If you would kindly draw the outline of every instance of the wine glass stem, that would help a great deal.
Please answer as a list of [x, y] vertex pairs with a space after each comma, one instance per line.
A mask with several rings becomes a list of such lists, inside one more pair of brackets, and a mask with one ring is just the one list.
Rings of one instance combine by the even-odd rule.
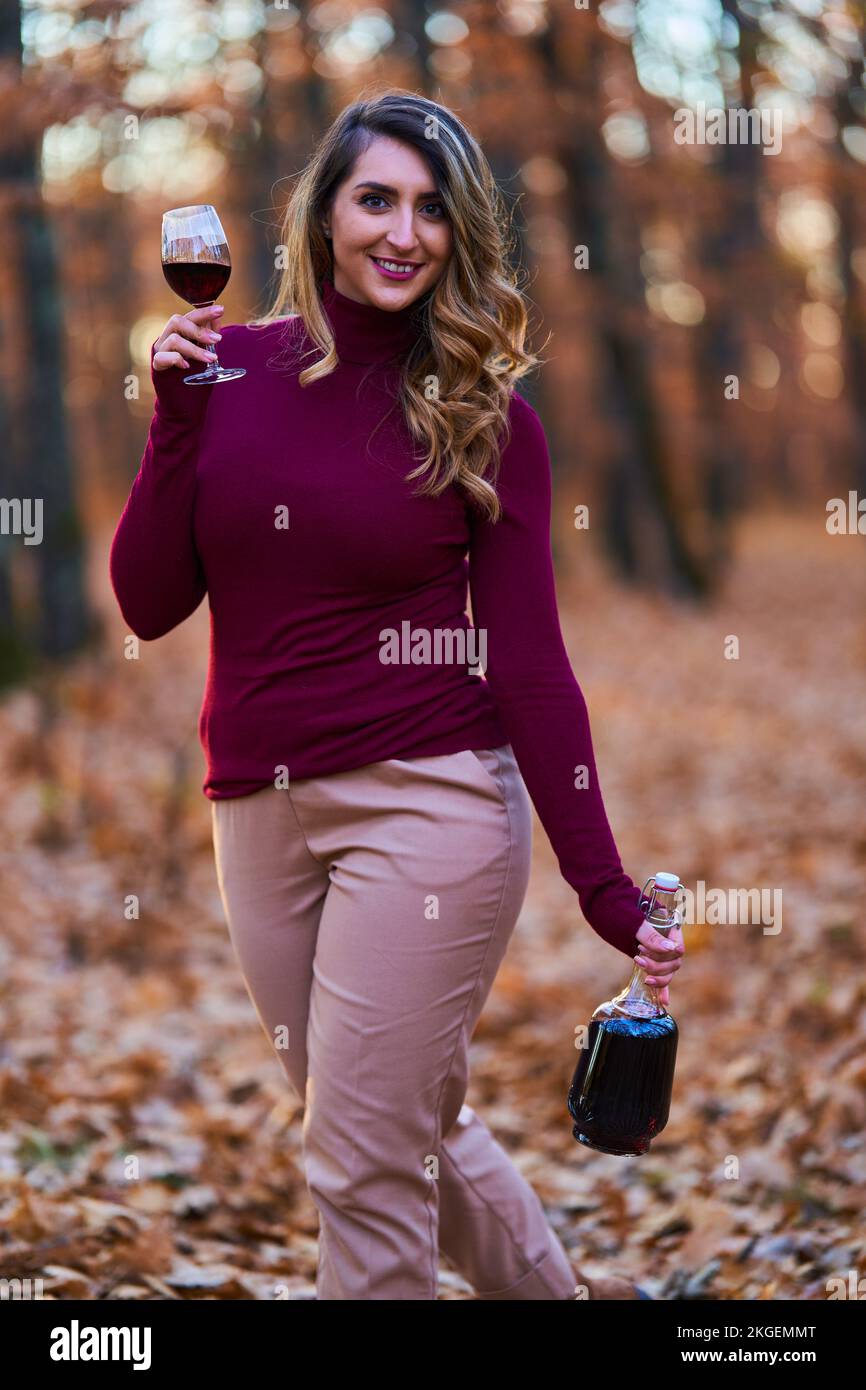
[[[214, 353], [214, 361], [208, 362], [205, 369], [207, 373], [216, 372], [221, 369], [218, 356], [216, 343], [209, 343], [207, 350]], [[208, 307], [216, 301], [212, 300], [203, 305], [198, 305], [195, 307]], [[208, 326], [213, 330], [213, 323]]]

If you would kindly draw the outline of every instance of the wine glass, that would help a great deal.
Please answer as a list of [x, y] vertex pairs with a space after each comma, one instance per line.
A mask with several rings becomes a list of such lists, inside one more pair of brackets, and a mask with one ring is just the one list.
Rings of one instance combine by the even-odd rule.
[[[231, 262], [226, 235], [213, 205], [191, 205], [168, 210], [163, 214], [161, 259], [164, 276], [174, 293], [194, 307], [203, 307], [214, 303], [221, 294], [231, 275]], [[182, 378], [185, 384], [196, 385], [236, 379], [246, 374], [246, 368], [223, 368], [216, 359], [204, 371]]]

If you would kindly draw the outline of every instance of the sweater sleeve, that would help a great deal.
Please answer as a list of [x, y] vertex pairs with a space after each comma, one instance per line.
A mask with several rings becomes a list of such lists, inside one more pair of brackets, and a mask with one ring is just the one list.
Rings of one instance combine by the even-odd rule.
[[199, 440], [213, 386], [184, 386], [185, 368], [171, 367], [158, 373], [152, 365], [154, 342], [151, 346], [151, 378], [156, 399], [142, 461], [114, 535], [109, 556], [110, 580], [123, 616], [131, 631], [146, 641], [162, 637], [193, 613], [205, 596], [207, 584], [192, 532]]
[[474, 627], [486, 633], [486, 678], [531, 799], [556, 854], [563, 877], [575, 889], [584, 918], [600, 937], [630, 958], [638, 952], [635, 932], [644, 922], [638, 885], [624, 872], [606, 814], [594, 757], [586, 702], [570, 666], [559, 623], [550, 540], [552, 476], [548, 446], [539, 416], [523, 398], [514, 394], [511, 407], [511, 438], [503, 451], [496, 487], [503, 505], [503, 515], [493, 523], [470, 507], [469, 577]]

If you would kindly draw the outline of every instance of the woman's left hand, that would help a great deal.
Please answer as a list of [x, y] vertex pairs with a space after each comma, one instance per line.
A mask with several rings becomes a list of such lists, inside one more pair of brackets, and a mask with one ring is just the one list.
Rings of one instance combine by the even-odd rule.
[[646, 970], [647, 984], [656, 986], [660, 1004], [666, 1006], [669, 1002], [669, 985], [675, 972], [679, 970], [684, 952], [684, 945], [681, 925], [677, 925], [664, 935], [656, 930], [646, 921], [636, 932], [636, 938], [642, 944], [634, 958], [636, 964]]

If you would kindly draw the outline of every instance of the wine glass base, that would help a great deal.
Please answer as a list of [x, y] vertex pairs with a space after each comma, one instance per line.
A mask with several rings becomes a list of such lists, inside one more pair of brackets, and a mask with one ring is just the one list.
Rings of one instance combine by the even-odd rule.
[[246, 374], [246, 368], [233, 368], [221, 367], [214, 370], [210, 370], [184, 377], [183, 382], [190, 385], [209, 384], [221, 381], [227, 381], [242, 377]]

